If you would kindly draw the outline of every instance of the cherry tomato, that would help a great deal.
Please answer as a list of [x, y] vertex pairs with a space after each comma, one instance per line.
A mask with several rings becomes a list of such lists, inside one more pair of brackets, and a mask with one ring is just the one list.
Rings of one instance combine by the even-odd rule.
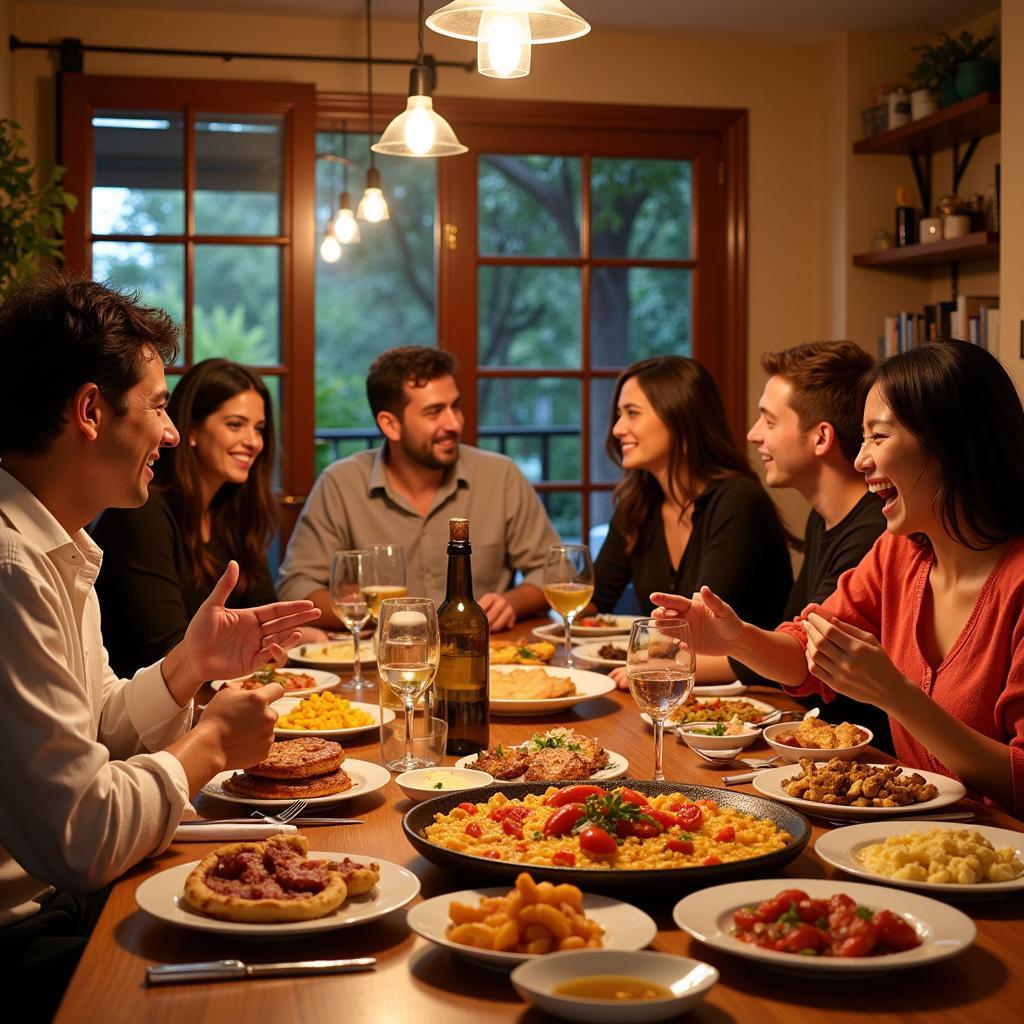
[[602, 828], [595, 826], [587, 826], [579, 834], [579, 841], [581, 850], [592, 855], [601, 856], [614, 855], [617, 851], [617, 845], [614, 838]]
[[895, 951], [902, 951], [914, 948], [920, 945], [920, 940], [915, 930], [906, 919], [888, 910], [880, 910], [873, 915], [872, 923], [877, 930], [879, 941], [887, 947]]
[[501, 860], [501, 855], [499, 851], [493, 849], [482, 852], [482, 856], [489, 859], [497, 860]]
[[853, 912], [836, 925], [832, 925], [832, 952], [834, 956], [853, 957], [861, 957], [869, 955], [876, 946], [879, 932], [872, 922]]
[[820, 920], [827, 919], [829, 913], [827, 900], [817, 900], [808, 898], [797, 902], [796, 910], [801, 921], [813, 924]]
[[527, 817], [529, 813], [529, 808], [525, 806], [508, 804], [493, 809], [488, 815], [491, 820], [502, 822], [508, 819], [521, 821]]
[[517, 852], [524, 853], [529, 849], [529, 845], [525, 842], [518, 842], [514, 845]]
[[576, 863], [576, 859], [575, 854], [570, 851], [556, 851], [552, 856], [552, 865], [557, 866], [574, 867]]
[[735, 840], [736, 834], [735, 828], [732, 826], [726, 826], [719, 831], [714, 837], [715, 841], [722, 842], [730, 842]]
[[524, 836], [522, 825], [520, 821], [512, 817], [505, 817], [501, 822], [503, 831], [507, 834], [517, 839], [522, 840]]
[[546, 821], [543, 827], [543, 835], [553, 837], [568, 834], [585, 813], [583, 804], [573, 803], [562, 806], [553, 812]]
[[475, 804], [467, 802], [462, 802], [457, 806], [468, 813], [468, 814], [473, 815], [477, 814], [479, 809]]
[[623, 787], [618, 791], [621, 797], [624, 802], [642, 806], [648, 803], [647, 798], [635, 790]]
[[774, 921], [790, 910], [792, 905], [808, 899], [807, 893], [797, 889], [784, 890], [761, 903], [757, 909], [764, 921]]
[[544, 802], [547, 806], [559, 807], [568, 803], [581, 802], [585, 801], [587, 797], [597, 795], [604, 795], [608, 792], [603, 787], [592, 785], [577, 785], [564, 788], [551, 795]]
[[852, 910], [856, 908], [856, 903], [852, 898], [843, 893], [837, 893], [828, 899], [829, 913], [839, 910]]
[[755, 925], [764, 923], [761, 917], [754, 908], [742, 908], [734, 912], [734, 922], [735, 926], [745, 932], [752, 932]]
[[824, 948], [827, 944], [826, 940], [818, 929], [807, 923], [801, 923], [790, 928], [781, 940], [781, 945], [776, 947], [783, 951], [797, 953], [807, 950], [812, 950], [816, 952]]
[[702, 864], [707, 866], [721, 864], [722, 862], [718, 856], [714, 855], [710, 855], [703, 860]]
[[690, 841], [671, 838], [666, 841], [665, 846], [669, 851], [685, 854], [693, 854], [694, 850], [694, 843]]
[[616, 834], [622, 838], [633, 836], [643, 839], [652, 838], [661, 833], [660, 825], [652, 822], [619, 820], [616, 824]]
[[644, 812], [647, 816], [652, 818], [665, 830], [680, 824], [677, 816], [654, 808], [646, 808]]
[[687, 804], [681, 806], [676, 813], [678, 823], [684, 831], [695, 831], [699, 830], [703, 822], [703, 811], [701, 807], [696, 804]]
[[482, 829], [479, 823], [475, 822], [470, 822], [464, 830], [466, 834], [475, 838], [480, 838], [482, 834]]

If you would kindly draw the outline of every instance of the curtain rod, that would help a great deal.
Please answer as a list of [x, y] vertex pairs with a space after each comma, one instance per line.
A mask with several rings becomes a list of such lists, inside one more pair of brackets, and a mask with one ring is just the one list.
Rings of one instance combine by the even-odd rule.
[[[81, 39], [65, 38], [58, 42], [26, 42], [12, 33], [9, 37], [9, 48], [12, 52], [23, 49], [56, 51], [60, 54], [61, 71], [82, 71], [84, 52], [162, 56], [213, 58], [229, 62], [233, 60], [274, 60], [304, 62], [367, 64], [366, 56], [346, 56], [274, 53], [241, 51], [109, 46], [82, 43]], [[476, 62], [437, 61], [428, 56], [426, 61], [437, 67], [455, 68], [470, 72], [475, 70]], [[415, 59], [373, 57], [372, 64], [410, 66], [415, 63]]]

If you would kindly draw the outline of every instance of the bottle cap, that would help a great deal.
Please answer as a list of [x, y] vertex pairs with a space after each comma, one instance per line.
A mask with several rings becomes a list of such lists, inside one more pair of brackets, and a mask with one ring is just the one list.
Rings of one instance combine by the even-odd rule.
[[905, 207], [909, 205], [907, 200], [906, 191], [904, 186], [898, 186], [896, 196], [897, 206], [901, 207]]
[[449, 522], [450, 528], [450, 540], [454, 542], [469, 542], [469, 519], [458, 517], [452, 517]]

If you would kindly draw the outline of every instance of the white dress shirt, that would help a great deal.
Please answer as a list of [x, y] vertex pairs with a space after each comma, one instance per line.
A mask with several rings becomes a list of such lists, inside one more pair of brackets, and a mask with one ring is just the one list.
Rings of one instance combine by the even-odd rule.
[[159, 664], [139, 670], [131, 680], [119, 680], [110, 670], [101, 637], [99, 605], [93, 588], [103, 555], [83, 530], [71, 537], [31, 492], [0, 466], [0, 680], [0, 742], [5, 766], [0, 775], [0, 926], [38, 911], [37, 899], [56, 887], [81, 892], [98, 889], [143, 859], [167, 848], [189, 798], [186, 776], [178, 759], [160, 749], [184, 734], [191, 726], [192, 704], [180, 708], [165, 686]]

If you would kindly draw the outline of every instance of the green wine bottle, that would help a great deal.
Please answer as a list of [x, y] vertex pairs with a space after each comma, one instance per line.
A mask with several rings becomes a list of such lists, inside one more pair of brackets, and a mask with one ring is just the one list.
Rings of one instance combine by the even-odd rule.
[[435, 683], [435, 714], [448, 722], [447, 754], [460, 756], [479, 752], [489, 745], [489, 627], [486, 614], [473, 598], [469, 521], [464, 518], [451, 518], [448, 549], [448, 569], [446, 597], [438, 610], [441, 651], [440, 662]]

